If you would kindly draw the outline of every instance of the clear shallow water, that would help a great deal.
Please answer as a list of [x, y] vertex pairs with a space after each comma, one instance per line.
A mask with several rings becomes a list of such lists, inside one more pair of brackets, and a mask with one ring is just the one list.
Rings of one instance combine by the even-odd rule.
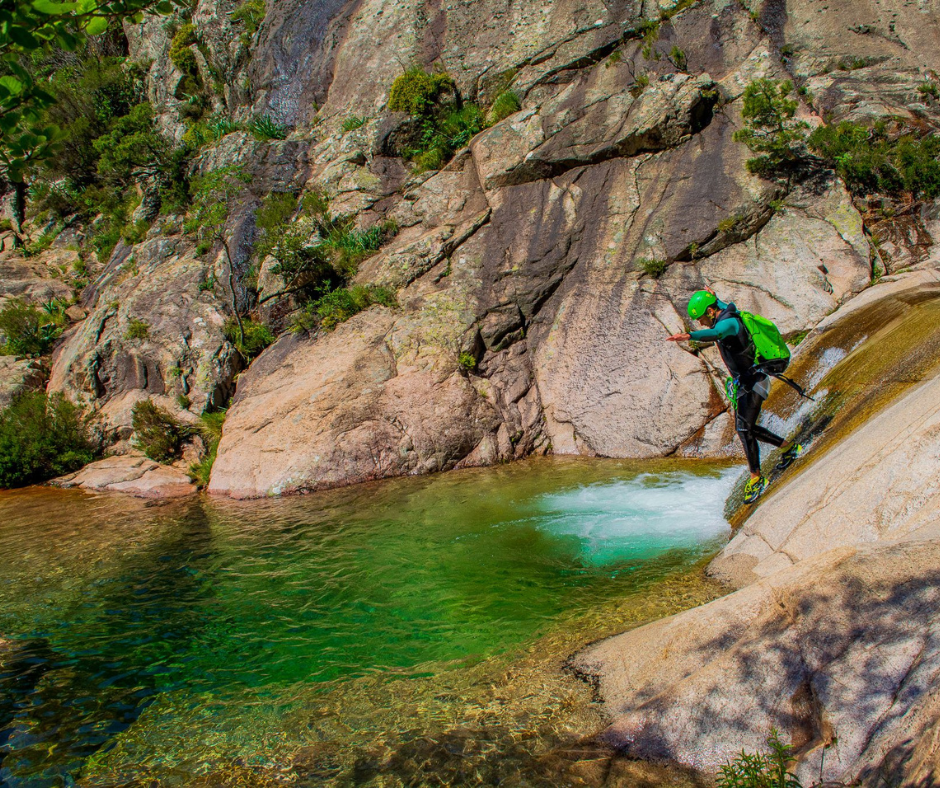
[[[349, 759], [357, 746], [394, 748], [437, 725], [531, 726], [531, 715], [549, 713], [560, 692], [558, 664], [553, 664], [552, 688], [543, 684], [544, 659], [562, 660], [562, 650], [598, 631], [597, 616], [614, 612], [625, 598], [646, 599], [728, 538], [721, 506], [739, 470], [688, 463], [635, 464], [607, 461], [545, 460], [499, 468], [380, 483], [300, 498], [242, 503], [202, 499], [156, 506], [132, 499], [41, 489], [0, 495], [0, 640], [0, 742], [0, 786], [115, 784], [133, 780], [184, 785], [202, 773], [247, 769], [253, 782], [299, 780], [298, 749], [320, 746], [333, 769], [305, 778], [317, 784], [362, 772], [361, 754]], [[524, 688], [506, 679], [505, 669], [527, 651], [539, 654]], [[491, 713], [492, 687], [502, 681], [501, 707], [515, 707], [519, 695], [532, 697], [531, 709]]]

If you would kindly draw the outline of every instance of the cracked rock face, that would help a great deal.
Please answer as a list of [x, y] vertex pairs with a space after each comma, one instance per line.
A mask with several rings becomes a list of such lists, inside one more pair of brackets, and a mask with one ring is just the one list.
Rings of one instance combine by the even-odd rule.
[[[625, 43], [619, 59], [595, 39], [605, 26], [572, 35], [537, 62], [528, 62], [516, 77], [525, 93], [523, 109], [482, 133], [440, 173], [404, 181], [383, 163], [392, 160], [365, 152], [369, 134], [383, 134], [379, 123], [318, 143], [307, 158], [311, 183], [326, 182], [346, 207], [393, 217], [402, 229], [390, 245], [362, 264], [356, 281], [398, 287], [399, 311], [375, 309], [339, 330], [312, 338], [284, 338], [241, 377], [210, 490], [242, 497], [314, 489], [368, 479], [504, 460], [539, 451], [621, 457], [726, 456], [737, 449], [712, 354], [696, 357], [663, 340], [684, 327], [687, 294], [711, 281], [723, 296], [778, 320], [786, 333], [807, 330], [869, 281], [871, 264], [860, 217], [841, 184], [825, 176], [790, 188], [747, 174], [748, 151], [731, 137], [740, 124], [740, 92], [753, 78], [783, 73], [760, 30], [740, 7], [718, 2], [697, 5], [662, 26], [663, 45], [681, 46], [700, 73], [680, 73], [664, 59], [644, 61], [637, 41]], [[645, 273], [643, 260], [666, 260], [669, 269], [658, 280]], [[357, 36], [361, 8], [346, 21], [346, 36]], [[637, 69], [650, 69], [650, 84], [635, 90]], [[266, 462], [260, 453], [282, 454], [286, 462]], [[458, 365], [460, 353], [476, 362], [471, 370]], [[407, 408], [424, 431], [405, 425]]]
[[[107, 432], [122, 439], [130, 436], [133, 405], [148, 397], [188, 422], [209, 405], [220, 406], [227, 400], [241, 360], [223, 335], [224, 315], [219, 284], [214, 291], [203, 289], [212, 264], [193, 257], [191, 248], [179, 238], [152, 239], [132, 248], [118, 247], [106, 269], [88, 291], [90, 315], [67, 333], [54, 356], [48, 391], [62, 391], [94, 409], [103, 420]], [[189, 399], [189, 408], [181, 408], [180, 395]]]

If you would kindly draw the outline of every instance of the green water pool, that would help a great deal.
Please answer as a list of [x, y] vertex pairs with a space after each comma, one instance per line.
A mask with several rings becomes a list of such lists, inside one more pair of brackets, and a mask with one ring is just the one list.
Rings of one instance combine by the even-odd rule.
[[[385, 482], [291, 499], [237, 502], [201, 498], [165, 504], [42, 488], [3, 493], [0, 502], [0, 786], [117, 785], [185, 785], [226, 772], [228, 784], [368, 783], [362, 754], [382, 760], [381, 748], [481, 721], [502, 731], [548, 721], [560, 695], [580, 692], [559, 668], [565, 653], [585, 638], [629, 623], [623, 600], [649, 606], [650, 617], [669, 586], [728, 539], [721, 507], [740, 469], [686, 462], [647, 463], [546, 459], [496, 468]], [[699, 601], [694, 582], [657, 614]], [[532, 667], [526, 682], [512, 677], [513, 664]], [[416, 784], [404, 766], [398, 784]], [[498, 695], [505, 715], [488, 707]]]

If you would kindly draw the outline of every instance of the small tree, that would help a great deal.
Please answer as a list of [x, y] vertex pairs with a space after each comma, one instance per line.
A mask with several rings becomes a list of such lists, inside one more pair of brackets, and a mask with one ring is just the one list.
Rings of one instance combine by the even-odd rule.
[[246, 185], [251, 182], [251, 177], [241, 165], [231, 165], [210, 172], [193, 180], [192, 188], [193, 203], [183, 228], [194, 235], [199, 243], [197, 250], [204, 254], [221, 245], [226, 261], [231, 295], [231, 305], [238, 329], [239, 341], [244, 346], [245, 335], [238, 304], [235, 267], [230, 247], [230, 237], [226, 230], [227, 224], [235, 207], [244, 193]]
[[59, 49], [74, 52], [88, 36], [96, 36], [105, 32], [111, 20], [140, 20], [144, 11], [171, 13], [175, 5], [183, 5], [182, 0], [78, 0], [74, 2], [56, 2], [52, 0], [0, 2], [0, 177], [13, 187], [13, 219], [17, 243], [23, 243], [21, 238], [29, 176], [35, 167], [52, 156], [64, 132], [44, 119], [44, 110], [54, 103], [55, 97], [26, 65], [41, 53]]
[[759, 79], [749, 84], [744, 93], [742, 115], [746, 127], [734, 133], [733, 139], [746, 145], [752, 152], [764, 154], [748, 160], [746, 164], [748, 171], [767, 177], [791, 168], [800, 160], [808, 126], [806, 122], [794, 120], [799, 101], [789, 98], [794, 89], [791, 81], [778, 82], [770, 79]]

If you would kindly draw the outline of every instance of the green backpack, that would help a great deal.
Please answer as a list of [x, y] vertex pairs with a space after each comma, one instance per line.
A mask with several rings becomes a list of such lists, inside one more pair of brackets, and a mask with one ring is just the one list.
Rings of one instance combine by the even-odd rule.
[[773, 360], [790, 358], [790, 351], [782, 337], [779, 330], [772, 321], [759, 315], [740, 310], [739, 314], [745, 327], [750, 335], [755, 347], [755, 363], [759, 364]]

